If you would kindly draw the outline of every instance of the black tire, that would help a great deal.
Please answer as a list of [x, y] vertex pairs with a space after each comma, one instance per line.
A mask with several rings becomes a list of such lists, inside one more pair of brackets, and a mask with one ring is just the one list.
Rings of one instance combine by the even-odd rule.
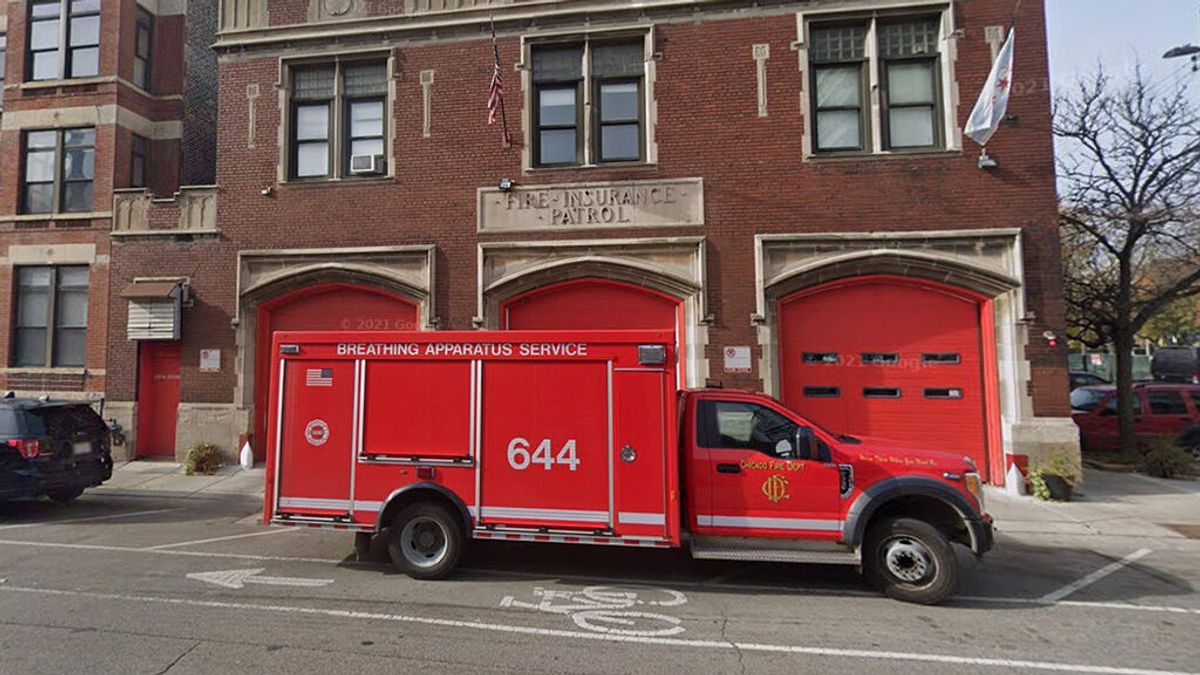
[[74, 503], [76, 499], [83, 494], [85, 488], [77, 487], [71, 488], [64, 488], [52, 491], [48, 493], [48, 497], [53, 501], [60, 504], [68, 505]]
[[456, 569], [467, 540], [461, 522], [449, 510], [438, 504], [430, 503], [417, 503], [406, 507], [397, 514], [392, 523], [388, 544], [388, 553], [394, 565], [401, 571], [415, 579], [432, 580], [446, 578]]
[[951, 543], [943, 533], [928, 523], [917, 519], [900, 517], [884, 521], [871, 527], [866, 536], [863, 551], [863, 574], [869, 583], [889, 597], [902, 601], [928, 605], [937, 604], [953, 592], [957, 583], [957, 559]]
[[1183, 433], [1180, 438], [1179, 444], [1181, 448], [1190, 453], [1195, 461], [1200, 462], [1200, 427], [1196, 427], [1188, 430]]

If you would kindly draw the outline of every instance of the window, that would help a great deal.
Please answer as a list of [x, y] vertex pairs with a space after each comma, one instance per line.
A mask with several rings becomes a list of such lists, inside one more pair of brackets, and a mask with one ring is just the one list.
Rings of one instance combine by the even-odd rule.
[[836, 398], [840, 396], [840, 388], [832, 386], [805, 386], [803, 389], [803, 396], [810, 398]]
[[958, 353], [922, 353], [922, 363], [928, 365], [952, 365], [961, 363], [961, 355]]
[[[644, 108], [644, 81], [645, 61], [643, 41], [610, 43], [599, 42], [568, 46], [550, 45], [535, 47], [532, 53], [534, 126], [535, 134], [533, 141], [534, 165], [542, 167], [565, 166], [597, 163], [645, 161]], [[593, 103], [594, 113], [590, 120], [583, 114], [589, 103]], [[590, 71], [585, 71], [584, 63], [590, 64]]]
[[5, 78], [6, 66], [7, 44], [7, 37], [5, 33], [0, 33], [0, 107], [2, 107], [3, 102]]
[[91, 128], [31, 131], [25, 133], [24, 176], [22, 188], [22, 213], [31, 214], [70, 212], [87, 212], [92, 210], [95, 149], [95, 131]]
[[924, 388], [924, 397], [930, 399], [963, 399], [963, 390], [960, 388], [948, 388], [939, 387], [935, 388]]
[[895, 365], [899, 363], [899, 353], [894, 353], [865, 352], [860, 354], [863, 365]]
[[149, 143], [144, 137], [134, 134], [132, 138], [131, 149], [130, 178], [129, 185], [134, 188], [141, 188], [146, 186], [146, 176], [148, 163], [149, 147]]
[[1168, 415], [1185, 416], [1190, 415], [1181, 391], [1147, 391], [1147, 396], [1150, 413], [1154, 415]]
[[700, 416], [716, 428], [710, 429], [705, 447], [752, 450], [776, 457], [785, 458], [795, 457], [794, 441], [798, 425], [778, 412], [766, 407], [750, 403], [712, 401], [703, 403]]
[[80, 367], [85, 365], [89, 271], [87, 266], [16, 267], [16, 313], [13, 362], [17, 367]]
[[151, 91], [151, 67], [153, 39], [154, 16], [140, 7], [138, 9], [135, 33], [135, 44], [133, 74], [133, 81], [135, 85], [146, 91]]
[[350, 176], [350, 158], [356, 155], [385, 156], [387, 79], [385, 62], [347, 62], [330, 65], [295, 67], [292, 72], [292, 113], [290, 175], [292, 179], [312, 179]]
[[[1118, 415], [1118, 398], [1115, 391], [1107, 401], [1101, 414], [1107, 416]], [[1133, 411], [1136, 416], [1142, 414], [1142, 406], [1141, 395], [1136, 391], [1132, 393], [1133, 399]]]
[[[817, 24], [810, 27], [811, 100], [814, 137], [813, 148], [816, 153], [870, 152], [876, 149], [896, 151], [939, 148], [944, 145], [941, 128], [940, 55], [940, 18], [930, 17], [882, 18], [831, 24]], [[871, 88], [874, 81], [880, 84], [878, 119], [871, 119]]]
[[897, 399], [901, 397], [901, 389], [893, 387], [864, 387], [862, 391], [864, 398], [878, 398]]
[[99, 72], [100, 0], [32, 0], [30, 5], [29, 30], [29, 55], [28, 78], [35, 81], [96, 76]]
[[839, 357], [838, 353], [828, 352], [802, 352], [802, 363], [807, 364], [835, 365], [839, 363]]

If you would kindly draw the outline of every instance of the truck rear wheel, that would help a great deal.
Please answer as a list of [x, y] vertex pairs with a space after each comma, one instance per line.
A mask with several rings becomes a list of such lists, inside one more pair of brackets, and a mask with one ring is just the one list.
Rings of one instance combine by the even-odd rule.
[[446, 509], [438, 504], [418, 503], [406, 507], [399, 512], [392, 523], [388, 551], [394, 566], [412, 578], [430, 580], [445, 578], [456, 568], [465, 544], [463, 529], [457, 519]]
[[943, 533], [927, 522], [910, 518], [894, 518], [873, 526], [867, 534], [863, 551], [863, 571], [867, 581], [888, 596], [898, 600], [922, 604], [936, 604], [952, 593], [956, 586], [957, 570], [957, 559], [951, 544]]

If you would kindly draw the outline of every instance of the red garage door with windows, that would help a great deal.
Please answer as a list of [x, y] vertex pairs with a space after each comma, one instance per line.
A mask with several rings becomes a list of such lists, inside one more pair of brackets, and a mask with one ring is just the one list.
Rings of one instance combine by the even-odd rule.
[[[406, 298], [380, 290], [346, 284], [326, 284], [300, 290], [272, 300], [260, 306], [257, 319], [257, 355], [269, 354], [272, 334], [277, 331], [297, 331], [348, 330], [363, 331], [386, 330], [418, 330], [418, 308], [414, 302]], [[256, 361], [255, 396], [255, 439], [261, 439], [254, 443], [256, 460], [264, 458], [265, 425], [270, 363], [270, 359], [259, 356]]]
[[834, 431], [896, 440], [901, 444], [964, 454], [975, 459], [986, 478], [989, 469], [986, 372], [993, 372], [985, 365], [992, 354], [983, 335], [992, 333], [986, 301], [963, 291], [929, 282], [891, 277], [868, 277], [829, 284], [790, 295], [779, 303], [782, 397], [786, 404]]
[[501, 306], [502, 328], [516, 330], [551, 330], [656, 329], [677, 330], [681, 316], [681, 304], [678, 299], [632, 284], [603, 279], [582, 279], [552, 285], [537, 289], [508, 300]]

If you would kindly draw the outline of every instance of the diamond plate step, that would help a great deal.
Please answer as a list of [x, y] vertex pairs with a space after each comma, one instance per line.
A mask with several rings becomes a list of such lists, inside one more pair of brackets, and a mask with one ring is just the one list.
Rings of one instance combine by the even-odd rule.
[[861, 563], [858, 551], [833, 542], [792, 541], [729, 537], [694, 537], [690, 544], [692, 558], [703, 559], [841, 565], [857, 565]]

